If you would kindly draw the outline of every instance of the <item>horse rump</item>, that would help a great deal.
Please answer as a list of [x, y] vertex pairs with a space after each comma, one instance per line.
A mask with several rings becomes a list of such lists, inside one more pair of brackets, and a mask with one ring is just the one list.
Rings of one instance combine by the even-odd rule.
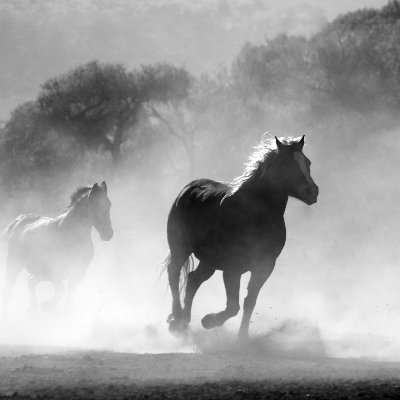
[[22, 214], [24, 215], [20, 215], [11, 222], [6, 227], [2, 232], [0, 238], [2, 240], [8, 240], [15, 229], [23, 223], [23, 226], [27, 226], [26, 225], [35, 221], [41, 217], [36, 215], [30, 214]]

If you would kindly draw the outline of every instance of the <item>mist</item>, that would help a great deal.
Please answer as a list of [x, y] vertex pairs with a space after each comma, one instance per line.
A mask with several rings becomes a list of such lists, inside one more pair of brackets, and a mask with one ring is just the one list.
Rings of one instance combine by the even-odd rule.
[[[391, 104], [371, 111], [359, 110], [338, 98], [311, 98], [291, 82], [262, 96], [248, 96], [243, 103], [225, 83], [224, 73], [231, 79], [240, 56], [240, 50], [246, 41], [252, 46], [265, 46], [264, 37], [275, 38], [284, 19], [288, 24], [284, 31], [289, 35], [304, 35], [311, 43], [337, 13], [348, 11], [344, 6], [336, 10], [311, 3], [303, 7], [294, 2], [290, 12], [272, 7], [220, 2], [218, 6], [207, 4], [199, 11], [176, 4], [169, 16], [155, 6], [135, 10], [127, 19], [166, 20], [147, 32], [128, 21], [113, 20], [117, 14], [122, 19], [120, 8], [93, 10], [93, 3], [78, 12], [89, 38], [71, 58], [62, 53], [63, 46], [53, 45], [61, 52], [42, 69], [43, 58], [35, 57], [34, 74], [24, 69], [22, 83], [8, 82], [12, 98], [2, 98], [5, 107], [1, 118], [8, 119], [10, 111], [23, 101], [34, 98], [44, 80], [68, 71], [77, 64], [98, 58], [101, 62], [122, 62], [129, 68], [161, 60], [181, 64], [201, 82], [200, 73], [209, 74], [212, 87], [209, 108], [192, 110], [189, 102], [183, 106], [185, 127], [199, 126], [191, 141], [196, 153], [192, 156], [179, 141], [165, 133], [165, 125], [146, 120], [144, 113], [139, 124], [128, 132], [129, 138], [121, 149], [124, 159], [118, 169], [104, 148], [80, 148], [81, 143], [55, 135], [55, 145], [45, 148], [63, 168], [51, 170], [37, 168], [29, 177], [14, 171], [10, 181], [6, 163], [1, 165], [2, 207], [0, 221], [4, 227], [20, 213], [35, 213], [53, 217], [59, 215], [68, 203], [70, 194], [79, 186], [106, 180], [112, 205], [111, 218], [115, 235], [111, 242], [102, 242], [93, 229], [94, 257], [70, 310], [60, 307], [49, 313], [38, 310], [35, 315], [28, 315], [27, 272], [21, 273], [15, 286], [7, 320], [0, 323], [0, 344], [106, 350], [140, 353], [191, 352], [231, 352], [244, 350], [235, 338], [242, 313], [227, 322], [224, 327], [205, 332], [199, 321], [206, 313], [220, 311], [225, 305], [225, 292], [220, 271], [204, 283], [195, 297], [190, 330], [186, 337], [174, 337], [168, 331], [166, 320], [172, 306], [166, 274], [161, 274], [160, 264], [168, 253], [166, 226], [169, 209], [182, 187], [192, 179], [203, 177], [229, 181], [240, 175], [253, 148], [264, 137], [306, 134], [305, 153], [312, 162], [311, 175], [320, 188], [319, 202], [311, 207], [291, 198], [286, 211], [287, 241], [273, 273], [260, 293], [250, 328], [251, 342], [243, 347], [268, 356], [331, 357], [367, 358], [400, 361], [400, 341], [397, 334], [400, 328], [399, 265], [400, 218], [398, 172], [400, 145], [400, 128]], [[212, 21], [215, 37], [221, 32], [215, 28], [220, 24], [226, 32], [211, 50], [208, 36], [201, 41], [202, 22], [210, 13], [210, 7], [216, 13]], [[105, 43], [103, 48], [90, 40], [99, 41], [108, 25], [123, 32], [113, 37], [135, 38], [139, 43]], [[177, 44], [180, 31], [163, 38], [165, 26], [172, 27], [177, 20], [185, 22], [184, 30], [189, 36]], [[23, 3], [22, 10], [6, 10], [20, 22], [40, 7]], [[239, 11], [240, 5], [259, 24], [251, 35]], [[160, 109], [178, 131], [180, 115], [167, 105]], [[49, 283], [40, 283], [37, 292], [40, 303], [52, 296], [53, 289]], [[67, 21], [74, 19], [77, 10], [55, 9], [53, 17], [62, 12]], [[0, 276], [4, 276], [6, 242], [1, 243]], [[22, 59], [1, 65], [8, 72], [17, 64], [22, 68]], [[241, 305], [246, 294], [247, 273], [241, 282]], [[54, 28], [47, 23], [45, 35], [54, 35]], [[93, 16], [92, 24], [86, 26], [88, 14]], [[220, 70], [221, 77], [213, 72], [225, 61]], [[380, 6], [386, 2], [371, 2], [370, 6]], [[137, 28], [144, 37], [137, 40]], [[365, 5], [354, 2], [354, 9]], [[185, 54], [188, 48], [196, 54]]]
[[143, 64], [165, 61], [184, 66], [196, 74], [207, 73], [229, 65], [245, 42], [262, 43], [266, 37], [272, 37], [279, 33], [312, 35], [339, 14], [363, 7], [378, 7], [387, 4], [385, 0], [331, 2], [327, 1], [307, 1], [293, 0], [282, 5], [272, 1], [208, 1], [198, 2], [194, 5], [178, 0], [170, 2], [128, 1], [123, 0], [111, 3], [88, 0], [57, 5], [45, 0], [36, 1], [23, 0], [19, 1], [3, 1], [0, 5], [0, 45], [2, 52], [2, 61], [0, 65], [0, 121], [6, 121], [11, 111], [19, 104], [34, 97], [43, 81], [66, 71], [82, 63], [97, 59], [102, 61], [123, 63], [130, 68]]
[[[400, 344], [396, 334], [400, 321], [400, 300], [398, 296], [398, 223], [399, 211], [394, 203], [399, 194], [399, 188], [391, 185], [396, 179], [396, 172], [393, 168], [400, 146], [397, 132], [388, 132], [378, 137], [373, 137], [347, 154], [347, 159], [337, 163], [337, 153], [318, 156], [317, 142], [310, 137], [305, 152], [313, 160], [313, 177], [321, 187], [319, 203], [311, 209], [292, 198], [289, 202], [286, 214], [288, 236], [287, 243], [273, 273], [260, 294], [251, 325], [252, 343], [267, 354], [300, 354], [308, 356], [366, 357], [397, 361], [400, 356]], [[77, 295], [73, 309], [66, 312], [62, 307], [50, 313], [38, 311], [36, 315], [28, 315], [27, 272], [21, 273], [13, 293], [8, 322], [2, 322], [0, 343], [79, 348], [104, 349], [127, 352], [232, 351], [238, 346], [235, 338], [240, 320], [239, 315], [213, 331], [204, 331], [199, 322], [206, 313], [223, 309], [225, 302], [222, 274], [218, 272], [200, 288], [194, 302], [191, 331], [186, 338], [172, 337], [165, 320], [170, 311], [170, 295], [168, 291], [166, 274], [160, 276], [159, 265], [168, 253], [165, 230], [167, 214], [180, 185], [164, 183], [162, 191], [156, 196], [139, 191], [144, 202], [135, 203], [135, 188], [143, 187], [139, 177], [129, 181], [110, 180], [108, 184], [112, 208], [112, 219], [115, 236], [111, 242], [101, 242], [96, 231], [92, 233], [96, 253]], [[37, 288], [39, 302], [51, 297], [53, 290], [50, 284], [43, 283]], [[242, 277], [241, 296], [243, 301], [248, 275]], [[376, 151], [383, 141], [385, 150]]]

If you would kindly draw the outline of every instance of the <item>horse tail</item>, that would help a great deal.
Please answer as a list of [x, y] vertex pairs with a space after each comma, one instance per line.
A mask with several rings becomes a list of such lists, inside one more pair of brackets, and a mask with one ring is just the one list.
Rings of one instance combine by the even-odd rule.
[[171, 258], [171, 253], [169, 253], [165, 259], [160, 264], [160, 275], [159, 273], [160, 279], [163, 274], [164, 274], [167, 269], [169, 264], [170, 264]]
[[192, 255], [190, 255], [187, 259], [183, 265], [183, 276], [180, 282], [180, 292], [181, 294], [185, 292], [184, 291], [186, 287], [187, 282], [189, 273], [193, 271], [194, 269], [194, 259]]
[[[187, 282], [189, 273], [193, 271], [195, 266], [193, 255], [189, 255], [189, 256], [186, 260], [182, 266], [183, 274], [180, 280], [180, 289], [179, 289], [181, 294], [184, 293], [184, 290], [186, 287]], [[161, 277], [163, 273], [167, 270], [169, 265], [171, 261], [171, 254], [170, 252], [161, 264], [160, 277]]]

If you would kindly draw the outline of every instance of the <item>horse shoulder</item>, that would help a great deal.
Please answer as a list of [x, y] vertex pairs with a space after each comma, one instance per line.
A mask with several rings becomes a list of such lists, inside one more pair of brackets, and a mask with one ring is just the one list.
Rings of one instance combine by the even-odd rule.
[[236, 259], [243, 259], [248, 260], [251, 264], [251, 260], [257, 260], [262, 263], [262, 260], [270, 260], [269, 263], [275, 260], [281, 252], [286, 242], [286, 228], [283, 214], [277, 213], [266, 204], [256, 199], [226, 198], [221, 206], [221, 236], [225, 238], [223, 241], [223, 247], [232, 251]]

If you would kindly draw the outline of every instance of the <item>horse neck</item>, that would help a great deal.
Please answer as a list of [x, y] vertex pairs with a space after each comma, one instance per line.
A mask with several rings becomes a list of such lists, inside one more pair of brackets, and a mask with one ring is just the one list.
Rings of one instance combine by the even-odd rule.
[[241, 202], [247, 203], [251, 208], [251, 203], [259, 205], [263, 208], [267, 208], [273, 211], [276, 217], [282, 217], [284, 214], [288, 200], [288, 195], [287, 191], [272, 183], [267, 177], [261, 180], [249, 180], [248, 182], [244, 182], [241, 186], [232, 196], [239, 200]]
[[80, 200], [71, 207], [63, 214], [59, 217], [61, 221], [61, 226], [67, 229], [71, 229], [77, 233], [86, 234], [90, 234], [91, 230], [93, 226], [93, 221], [92, 216], [87, 213], [83, 208], [83, 204], [81, 203], [85, 200]]

